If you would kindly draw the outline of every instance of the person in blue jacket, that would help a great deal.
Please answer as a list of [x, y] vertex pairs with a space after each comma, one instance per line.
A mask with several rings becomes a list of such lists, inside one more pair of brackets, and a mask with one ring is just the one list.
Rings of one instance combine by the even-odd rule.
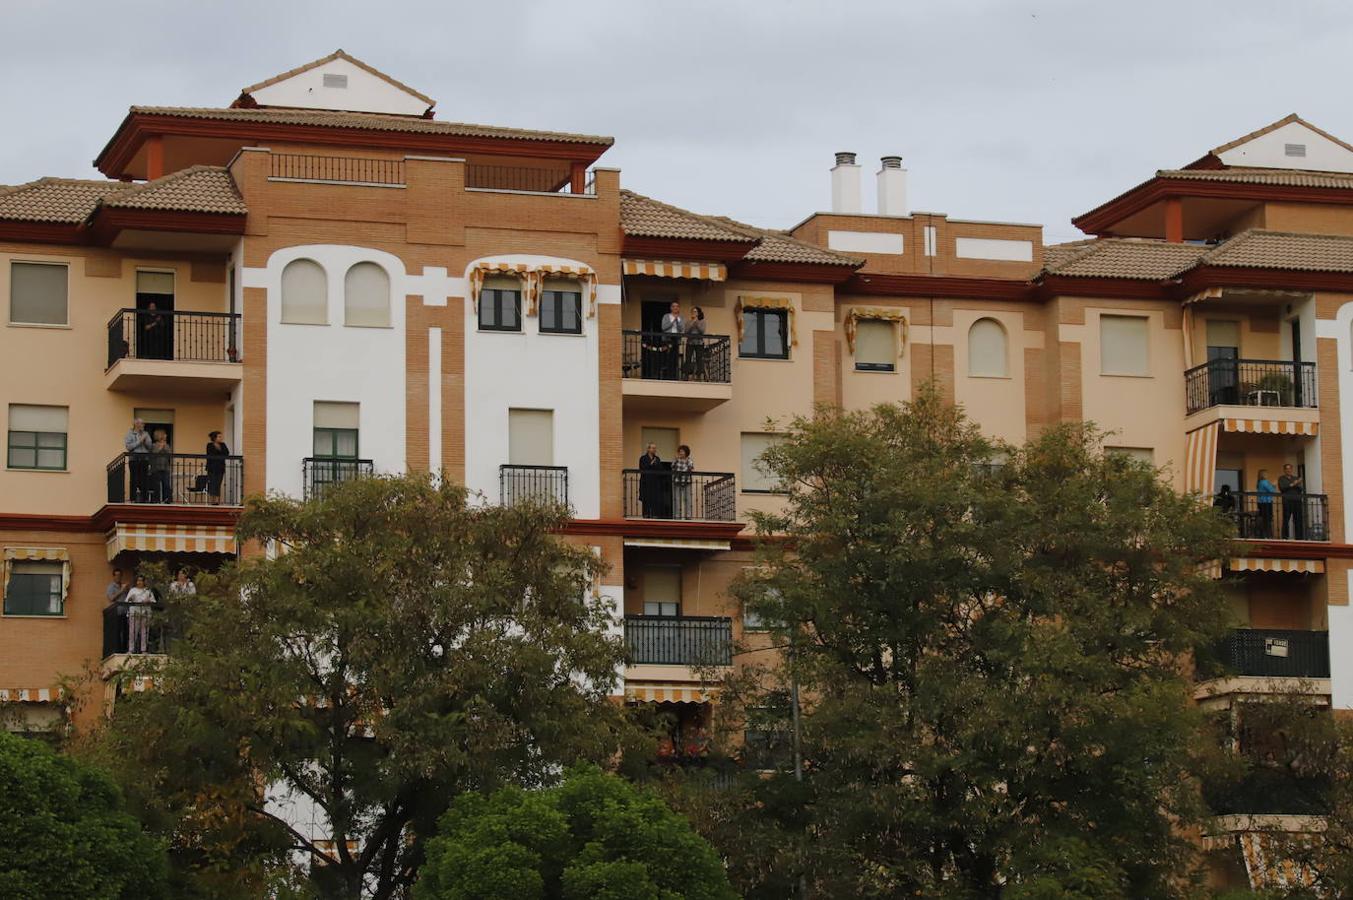
[[1266, 538], [1271, 537], [1274, 518], [1274, 500], [1278, 493], [1277, 487], [1270, 481], [1266, 470], [1262, 469], [1258, 473], [1257, 489], [1258, 495], [1257, 501], [1258, 511], [1258, 532], [1257, 537]]

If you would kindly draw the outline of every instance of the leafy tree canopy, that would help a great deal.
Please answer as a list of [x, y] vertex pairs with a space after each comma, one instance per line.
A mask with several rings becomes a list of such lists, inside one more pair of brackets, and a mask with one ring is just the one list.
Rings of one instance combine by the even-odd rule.
[[528, 792], [510, 786], [488, 795], [466, 794], [457, 799], [441, 821], [438, 836], [429, 842], [428, 859], [413, 894], [420, 900], [647, 900], [723, 900], [735, 897], [715, 851], [691, 829], [688, 823], [657, 797], [594, 768], [574, 769], [558, 788]]

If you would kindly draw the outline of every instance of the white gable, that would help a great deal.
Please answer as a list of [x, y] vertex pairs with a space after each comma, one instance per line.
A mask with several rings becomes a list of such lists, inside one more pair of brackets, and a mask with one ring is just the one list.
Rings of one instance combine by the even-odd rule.
[[1224, 164], [1234, 166], [1315, 170], [1320, 171], [1353, 172], [1353, 152], [1299, 122], [1290, 122], [1217, 155]]
[[251, 95], [259, 105], [270, 106], [411, 115], [423, 115], [430, 103], [343, 58], [336, 58], [267, 86], [252, 91]]

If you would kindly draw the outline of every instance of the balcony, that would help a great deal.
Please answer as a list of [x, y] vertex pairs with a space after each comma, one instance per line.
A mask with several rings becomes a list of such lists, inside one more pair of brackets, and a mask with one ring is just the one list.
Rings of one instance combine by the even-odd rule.
[[1260, 629], [1238, 629], [1233, 631], [1208, 654], [1201, 656], [1194, 699], [1206, 708], [1226, 707], [1237, 697], [1267, 695], [1304, 696], [1315, 702], [1327, 702], [1330, 690], [1329, 632], [1300, 630]]
[[1285, 541], [1329, 541], [1328, 514], [1328, 500], [1325, 494], [1263, 494], [1255, 492], [1234, 492], [1228, 495], [1217, 495], [1213, 507], [1233, 520], [1237, 530], [1237, 537], [1247, 540]]
[[624, 621], [625, 643], [632, 666], [725, 667], [732, 664], [732, 640], [731, 619], [726, 617], [674, 617], [627, 615]]
[[123, 602], [107, 605], [103, 611], [103, 629], [102, 656], [105, 661], [113, 657], [167, 654], [173, 637], [162, 605], [157, 603], [149, 609], [148, 641], [144, 651], [132, 653], [129, 646], [129, 616], [135, 605]]
[[1313, 362], [1230, 359], [1216, 359], [1190, 369], [1185, 372], [1187, 413], [1191, 415], [1213, 407], [1223, 406], [1314, 409], [1318, 407], [1316, 368]]
[[1327, 778], [1299, 777], [1282, 768], [1255, 765], [1245, 776], [1236, 781], [1208, 783], [1204, 785], [1204, 798], [1215, 816], [1320, 816], [1328, 813], [1331, 784]]
[[555, 167], [490, 165], [482, 164], [466, 164], [466, 189], [473, 190], [507, 191], [520, 193], [559, 194], [590, 197], [595, 197], [595, 181], [584, 172], [583, 166], [573, 166], [565, 163]]
[[105, 388], [115, 391], [171, 390], [184, 394], [209, 394], [229, 391], [241, 380], [239, 314], [227, 313], [122, 309], [109, 321]]
[[688, 412], [704, 412], [731, 399], [731, 341], [728, 335], [666, 335], [659, 332], [623, 331], [622, 358], [622, 391], [627, 409]]
[[374, 475], [374, 461], [369, 459], [326, 457], [309, 457], [303, 459], [302, 471], [303, 479], [303, 499], [308, 500], [322, 497], [329, 488], [336, 484]]
[[678, 521], [709, 522], [731, 522], [735, 520], [736, 508], [735, 476], [731, 473], [697, 472], [676, 472], [669, 469], [646, 470], [626, 469], [622, 471], [624, 494], [624, 514], [626, 518]]
[[500, 501], [503, 506], [510, 506], [526, 503], [568, 505], [568, 467], [506, 464], [499, 467], [500, 490]]
[[241, 456], [210, 456], [194, 454], [123, 453], [107, 465], [107, 503], [112, 504], [171, 504], [201, 506], [241, 506], [243, 494], [243, 461]]

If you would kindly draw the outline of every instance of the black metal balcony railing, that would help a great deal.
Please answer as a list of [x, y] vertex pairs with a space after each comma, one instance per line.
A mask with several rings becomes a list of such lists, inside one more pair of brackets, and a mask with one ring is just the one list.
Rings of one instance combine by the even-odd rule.
[[303, 459], [302, 467], [304, 499], [319, 498], [327, 489], [336, 484], [370, 476], [374, 473], [374, 461], [368, 459], [325, 457], [308, 457]]
[[[103, 658], [119, 654], [130, 653], [130, 637], [129, 614], [135, 605], [123, 602], [107, 605], [103, 611]], [[159, 654], [168, 653], [173, 637], [162, 604], [156, 603], [147, 610], [141, 607], [149, 615], [148, 636], [145, 652]]]
[[627, 330], [623, 332], [622, 369], [623, 377], [674, 381], [727, 384], [731, 379], [731, 343], [728, 335], [675, 335]]
[[622, 471], [624, 490], [624, 514], [626, 518], [661, 519], [692, 521], [733, 521], [735, 517], [736, 498], [735, 477], [732, 473], [682, 472], [661, 468], [648, 470], [626, 469]]
[[699, 666], [731, 666], [732, 641], [731, 619], [726, 617], [690, 617], [626, 616], [624, 622], [625, 640], [630, 661], [634, 664]]
[[392, 159], [324, 156], [299, 154], [275, 154], [271, 155], [270, 178], [286, 180], [332, 182], [366, 185], [401, 186], [406, 183], [404, 161]]
[[1313, 362], [1229, 359], [1216, 359], [1190, 369], [1185, 372], [1187, 408], [1189, 414], [1218, 405], [1315, 408], [1317, 404], [1316, 368]]
[[1203, 789], [1204, 798], [1214, 815], [1323, 815], [1329, 812], [1330, 780], [1325, 777], [1299, 777], [1280, 767], [1271, 767], [1259, 764], [1236, 781], [1205, 783]]
[[1325, 541], [1329, 539], [1328, 522], [1328, 500], [1325, 494], [1289, 494], [1246, 492], [1233, 492], [1228, 495], [1217, 494], [1214, 500], [1214, 508], [1235, 521], [1238, 538], [1254, 540], [1296, 540]]
[[467, 164], [465, 168], [466, 187], [473, 189], [509, 190], [536, 193], [571, 193], [591, 195], [596, 194], [594, 177], [585, 178], [578, 191], [574, 191], [571, 172], [541, 167]]
[[1231, 632], [1217, 647], [1218, 661], [1233, 674], [1244, 676], [1308, 678], [1330, 678], [1329, 634], [1321, 631], [1262, 629], [1238, 629]]
[[238, 331], [240, 318], [239, 314], [189, 311], [153, 311], [122, 309], [108, 323], [108, 368], [123, 358], [201, 362], [236, 362], [240, 360]]
[[506, 464], [499, 467], [500, 481], [500, 502], [505, 506], [527, 503], [568, 505], [568, 467]]
[[107, 465], [107, 503], [149, 503], [242, 506], [243, 486], [243, 461], [241, 456], [209, 456], [201, 454], [155, 453], [122, 453]]

